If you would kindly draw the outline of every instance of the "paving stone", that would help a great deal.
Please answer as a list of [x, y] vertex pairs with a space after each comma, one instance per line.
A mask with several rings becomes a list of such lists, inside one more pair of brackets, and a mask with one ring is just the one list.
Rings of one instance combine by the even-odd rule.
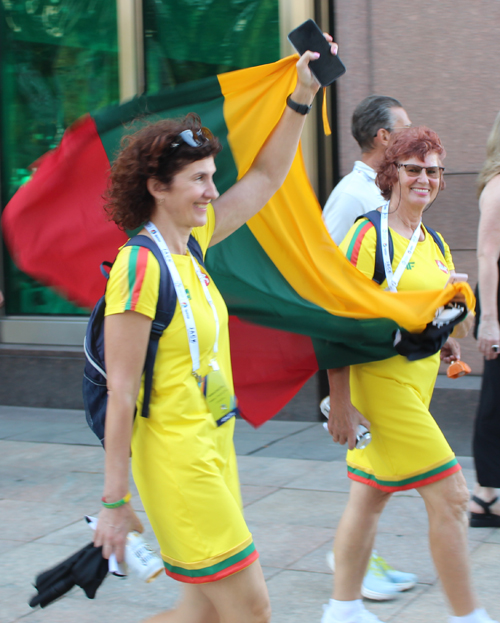
[[290, 570], [301, 571], [305, 571], [315, 573], [320, 573], [333, 575], [331, 570], [326, 561], [327, 554], [332, 551], [334, 534], [330, 534], [327, 540], [318, 547], [290, 564], [287, 568]]
[[291, 565], [315, 549], [331, 540], [332, 531], [324, 528], [313, 528], [309, 526], [293, 525], [288, 524], [248, 521], [248, 526], [253, 536], [254, 542], [259, 553], [261, 565], [271, 567], [277, 567], [283, 569]]
[[306, 473], [293, 479], [287, 484], [287, 488], [306, 489], [326, 491], [347, 492], [350, 490], [351, 481], [347, 476], [347, 469], [345, 461], [332, 461], [330, 462], [316, 461], [314, 463]]
[[329, 461], [337, 460], [345, 458], [346, 448], [337, 444], [333, 443], [331, 436], [326, 432], [321, 424], [315, 424], [306, 429], [279, 440], [275, 443], [264, 448], [255, 453], [256, 456], [269, 456], [283, 458], [290, 458]]
[[331, 592], [331, 573], [316, 573], [300, 571], [286, 570], [268, 580], [268, 588], [270, 596], [272, 609], [272, 623], [300, 623], [320, 621], [322, 613], [322, 604], [327, 603]]
[[283, 487], [295, 479], [302, 476], [315, 468], [315, 462], [305, 460], [264, 457], [258, 457], [254, 456], [238, 456], [238, 465], [240, 481], [241, 484], [260, 485], [275, 487]]
[[343, 512], [347, 499], [347, 494], [329, 492], [293, 489], [280, 489], [274, 493], [256, 502], [248, 507], [245, 512], [245, 516], [248, 522], [267, 522], [271, 524], [275, 522], [282, 524], [306, 526], [333, 529], [337, 524]]
[[269, 487], [254, 485], [241, 485], [241, 491], [244, 507], [248, 506], [253, 503], [273, 493], [278, 490], [276, 487]]
[[[26, 603], [32, 593], [31, 584], [36, 573], [61, 561], [91, 539], [91, 533], [82, 519], [84, 513], [99, 513], [104, 455], [101, 447], [83, 445], [82, 412], [0, 407], [0, 437], [8, 432], [23, 437], [22, 441], [0, 439], [0, 513], [4, 530], [0, 536], [0, 623], [93, 623], [104, 620], [134, 623], [173, 606], [181, 591], [179, 584], [164, 575], [150, 585], [129, 579], [107, 578], [94, 600], [88, 600], [79, 588], [45, 610], [31, 610]], [[332, 577], [325, 560], [346, 502], [350, 483], [346, 476], [345, 449], [332, 443], [319, 424], [311, 422], [271, 422], [257, 430], [238, 420], [236, 428], [241, 450], [238, 458], [246, 516], [258, 550], [272, 600], [273, 622], [299, 623], [320, 621], [322, 604], [330, 597]], [[382, 515], [375, 546], [394, 567], [418, 573], [420, 582], [414, 590], [405, 593], [393, 602], [368, 604], [368, 608], [386, 622], [424, 623], [446, 621], [447, 606], [440, 589], [427, 545], [427, 517], [424, 504], [416, 491], [395, 493]], [[473, 576], [481, 599], [494, 618], [500, 619], [497, 602], [500, 582], [500, 529], [469, 529]], [[132, 482], [133, 504], [146, 528], [146, 538], [153, 547], [157, 545]], [[468, 486], [473, 487], [475, 477], [473, 462], [468, 456], [460, 458]], [[47, 431], [52, 435], [51, 443], [42, 443], [40, 439], [48, 439]], [[253, 453], [242, 457], [241, 451]]]

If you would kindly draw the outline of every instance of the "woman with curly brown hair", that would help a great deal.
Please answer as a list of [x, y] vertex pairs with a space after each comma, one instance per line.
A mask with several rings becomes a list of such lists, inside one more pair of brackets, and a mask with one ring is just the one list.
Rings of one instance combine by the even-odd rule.
[[233, 440], [235, 405], [230, 358], [227, 309], [214, 283], [191, 249], [195, 248], [204, 256], [207, 248], [223, 240], [259, 211], [281, 186], [293, 162], [306, 113], [319, 87], [307, 64], [320, 55], [307, 51], [297, 63], [297, 83], [280, 120], [246, 174], [220, 197], [213, 181], [215, 155], [221, 150], [220, 144], [193, 113], [181, 120], [164, 120], [128, 137], [112, 168], [108, 213], [123, 230], [145, 225], [142, 233], [156, 241], [172, 278], [178, 301], [173, 319], [159, 341], [148, 418], [134, 417], [135, 410], [141, 412], [143, 389], [141, 380], [149, 337], [158, 299], [161, 268], [153, 253], [144, 247], [128, 246], [121, 249], [113, 266], [107, 288], [104, 334], [108, 392], [105, 432], [106, 450], [103, 505], [94, 541], [107, 559], [113, 552], [121, 562], [128, 532], [142, 527], [129, 503], [129, 458], [131, 453], [133, 476], [160, 547], [167, 575], [184, 583], [184, 596], [176, 609], [147, 619], [151, 622], [206, 623], [262, 623], [270, 621], [269, 599], [257, 552], [243, 517]]
[[[331, 402], [329, 429], [335, 442], [348, 443], [348, 474], [352, 481], [348, 503], [338, 527], [335, 540], [335, 580], [333, 597], [326, 608], [322, 623], [366, 623], [380, 620], [363, 608], [360, 598], [361, 586], [372, 549], [379, 516], [393, 492], [416, 488], [423, 499], [428, 513], [430, 548], [438, 573], [454, 614], [449, 621], [468, 623], [492, 622], [484, 610], [479, 609], [471, 584], [467, 539], [467, 486], [454, 454], [428, 409], [439, 366], [440, 353], [414, 360], [398, 355], [383, 361], [357, 365], [329, 371]], [[352, 226], [340, 247], [350, 261], [369, 278], [373, 279], [378, 242], [382, 253], [385, 276], [379, 286], [392, 292], [443, 289], [455, 272], [450, 250], [440, 235], [422, 225], [422, 213], [435, 199], [442, 185], [444, 149], [436, 133], [423, 126], [401, 130], [392, 136], [377, 176], [377, 182], [387, 203], [378, 211], [374, 222], [380, 221], [379, 232], [370, 218], [362, 217]], [[363, 449], [355, 449], [356, 429], [360, 423], [371, 430], [372, 442]], [[458, 356], [455, 342], [450, 342], [443, 348], [441, 356], [445, 361]], [[388, 249], [393, 246], [392, 260]]]

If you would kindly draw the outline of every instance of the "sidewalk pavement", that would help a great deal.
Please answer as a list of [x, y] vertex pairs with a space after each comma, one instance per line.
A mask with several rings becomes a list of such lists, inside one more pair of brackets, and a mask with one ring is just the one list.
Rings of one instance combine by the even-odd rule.
[[[79, 587], [44, 610], [31, 610], [27, 603], [34, 592], [31, 585], [37, 573], [53, 566], [91, 540], [91, 534], [82, 517], [99, 513], [104, 453], [87, 426], [82, 412], [0, 406], [0, 513], [2, 529], [0, 536], [0, 623], [95, 623], [100, 620], [133, 623], [173, 606], [179, 595], [179, 584], [164, 575], [149, 585], [132, 578], [107, 577], [94, 600], [88, 600]], [[239, 419], [235, 438], [246, 518], [258, 549], [270, 592], [274, 623], [312, 623], [320, 621], [323, 605], [330, 597], [332, 574], [324, 561], [346, 502], [349, 485], [344, 460], [345, 450], [334, 444], [320, 423], [272, 421], [256, 431]], [[447, 621], [447, 607], [429, 554], [427, 542], [427, 520], [424, 505], [416, 491], [395, 494], [381, 517], [376, 548], [397, 568], [418, 573], [418, 586], [387, 603], [367, 602], [367, 607], [385, 622], [421, 623]], [[500, 620], [500, 529], [469, 529], [473, 576], [481, 601], [493, 618]], [[145, 539], [156, 547], [156, 543], [134, 487], [133, 504], [146, 528]], [[470, 488], [474, 484], [473, 459], [465, 456], [459, 458]]]

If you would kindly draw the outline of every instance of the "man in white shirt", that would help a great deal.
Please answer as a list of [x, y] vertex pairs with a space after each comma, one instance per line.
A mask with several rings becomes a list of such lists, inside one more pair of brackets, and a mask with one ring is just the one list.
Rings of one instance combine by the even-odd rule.
[[334, 242], [339, 245], [356, 219], [358, 217], [381, 206], [384, 202], [379, 190], [375, 183], [376, 170], [384, 155], [391, 133], [407, 127], [411, 127], [411, 123], [406, 112], [399, 101], [391, 97], [373, 95], [364, 99], [356, 108], [353, 114], [351, 128], [352, 134], [361, 149], [361, 159], [355, 162], [353, 171], [347, 175], [337, 184], [326, 203], [323, 212], [323, 220]]

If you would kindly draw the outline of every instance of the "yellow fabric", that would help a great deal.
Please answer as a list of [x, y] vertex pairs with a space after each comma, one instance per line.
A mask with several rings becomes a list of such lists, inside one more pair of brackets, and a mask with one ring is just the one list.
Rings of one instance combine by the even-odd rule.
[[[355, 450], [347, 452], [347, 461], [350, 466], [376, 476], [379, 481], [394, 481], [395, 486], [401, 481], [427, 472], [452, 460], [454, 454], [428, 409], [439, 367], [439, 352], [431, 357], [413, 362], [400, 355], [382, 361], [351, 366], [351, 398], [354, 405], [371, 423], [372, 441], [365, 450]], [[454, 267], [449, 247], [445, 242], [445, 259], [430, 234], [426, 233], [425, 240], [417, 243], [416, 248], [398, 284], [398, 290], [424, 291], [442, 289]], [[357, 269], [369, 278], [373, 276], [376, 246], [376, 230], [372, 226], [362, 238], [357, 261]], [[393, 271], [397, 268], [407, 248], [409, 240], [390, 229], [394, 246]], [[356, 221], [339, 247], [346, 254], [354, 235], [362, 221]], [[385, 280], [378, 288], [383, 289], [388, 284]]]
[[[335, 315], [358, 318], [390, 318], [410, 331], [421, 331], [434, 316], [436, 309], [451, 300], [457, 292], [464, 292], [469, 309], [474, 307], [474, 297], [468, 284], [451, 285], [444, 290], [421, 292], [406, 292], [395, 294], [382, 291], [351, 266], [332, 241], [321, 218], [321, 209], [306, 174], [301, 151], [299, 147], [290, 171], [283, 185], [263, 209], [248, 222], [248, 226], [267, 254], [285, 278], [301, 296]], [[284, 109], [287, 95], [293, 91], [296, 83], [295, 65], [298, 56], [290, 56], [275, 63], [218, 76], [224, 99], [224, 115], [228, 129], [228, 138], [240, 177], [247, 171], [263, 143], [278, 121]]]
[[[454, 265], [449, 247], [442, 237], [445, 250], [444, 259], [438, 247], [430, 234], [426, 233], [425, 240], [417, 243], [416, 249], [403, 273], [397, 289], [401, 291], [414, 291], [443, 289], [448, 280], [450, 271], [454, 270]], [[373, 225], [364, 236], [356, 265], [357, 269], [370, 279], [373, 277], [376, 246], [376, 231]], [[409, 240], [396, 232], [390, 229], [394, 247], [393, 270], [395, 272], [408, 246]], [[358, 229], [361, 223], [368, 223], [368, 219], [359, 219], [350, 229], [339, 248], [346, 255], [354, 234]], [[387, 282], [385, 279], [379, 288], [383, 289], [387, 288]]]
[[327, 107], [326, 91], [326, 87], [323, 87], [322, 98], [322, 117], [324, 132], [326, 136], [331, 136], [331, 130], [328, 118]]
[[[174, 316], [160, 340], [155, 365], [149, 418], [135, 417], [132, 439], [132, 472], [145, 509], [159, 543], [164, 560], [204, 568], [215, 558], [218, 562], [252, 540], [243, 518], [236, 460], [233, 443], [234, 418], [217, 427], [194, 377], [185, 324], [178, 301]], [[215, 336], [215, 321], [189, 256], [172, 255], [188, 294], [197, 329], [200, 348], [201, 374], [208, 374]], [[106, 298], [106, 314], [124, 312], [130, 287], [122, 282], [131, 276], [127, 266], [130, 252], [126, 246], [119, 253], [110, 275]], [[219, 316], [220, 328], [218, 362], [229, 384], [233, 387], [230, 361], [227, 308], [214, 283], [207, 274], [209, 289]], [[155, 257], [148, 251], [148, 263], [135, 311], [153, 317], [158, 295], [159, 266]], [[192, 231], [205, 254], [214, 229], [215, 220], [213, 207], [209, 206], [207, 226]], [[143, 388], [141, 388], [136, 408], [141, 412]]]

